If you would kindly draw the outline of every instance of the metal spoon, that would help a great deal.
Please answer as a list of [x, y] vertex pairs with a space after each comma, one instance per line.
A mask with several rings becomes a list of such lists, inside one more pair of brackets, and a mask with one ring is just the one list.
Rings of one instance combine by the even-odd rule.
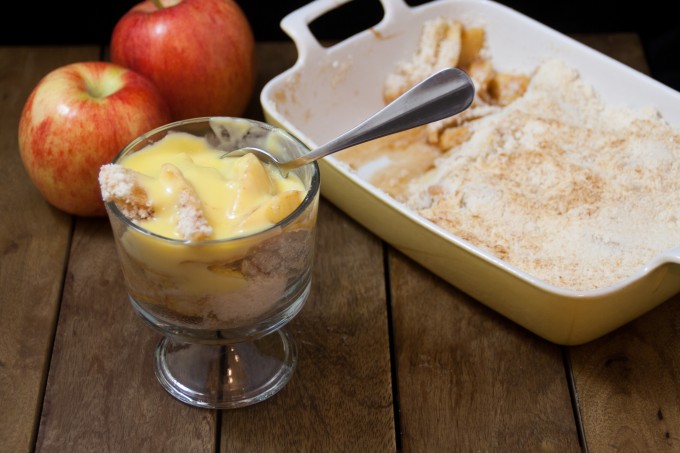
[[255, 154], [262, 162], [277, 165], [285, 176], [290, 169], [307, 164], [333, 153], [370, 140], [378, 138], [458, 114], [468, 108], [473, 100], [475, 92], [473, 82], [465, 72], [457, 68], [448, 68], [439, 71], [420, 82], [363, 122], [336, 138], [313, 151], [289, 161], [279, 161], [275, 156], [264, 150], [253, 147], [246, 147], [228, 152], [221, 157], [238, 157], [250, 153]]

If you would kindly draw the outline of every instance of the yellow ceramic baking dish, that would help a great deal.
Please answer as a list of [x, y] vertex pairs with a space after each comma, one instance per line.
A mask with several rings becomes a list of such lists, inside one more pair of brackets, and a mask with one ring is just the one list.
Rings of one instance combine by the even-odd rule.
[[[347, 1], [317, 0], [291, 13], [282, 20], [281, 27], [297, 45], [298, 59], [294, 66], [270, 81], [262, 90], [260, 99], [267, 121], [286, 129], [313, 149], [360, 122], [383, 106], [382, 89], [386, 77], [398, 61], [406, 59], [415, 52], [421, 27], [426, 20], [441, 16], [456, 18], [467, 26], [484, 26], [487, 36], [487, 50], [495, 68], [501, 71], [529, 71], [548, 56], [560, 57], [578, 69], [584, 79], [593, 85], [607, 102], [624, 103], [632, 107], [654, 106], [674, 127], [680, 127], [680, 93], [514, 10], [489, 0], [438, 0], [411, 8], [402, 0], [381, 0], [385, 15], [378, 24], [330, 47], [323, 46], [310, 31], [310, 23]], [[606, 288], [589, 291], [574, 291], [550, 285], [455, 236], [418, 215], [368, 183], [343, 163], [329, 155], [321, 161], [322, 195], [390, 244], [447, 281], [491, 308], [549, 341], [567, 345], [581, 344], [601, 336], [645, 313], [680, 291], [680, 246], [661, 254], [624, 280]]]

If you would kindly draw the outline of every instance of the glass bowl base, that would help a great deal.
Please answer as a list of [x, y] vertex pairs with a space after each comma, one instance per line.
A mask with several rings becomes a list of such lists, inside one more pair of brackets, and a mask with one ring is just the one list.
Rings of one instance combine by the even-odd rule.
[[161, 338], [155, 352], [155, 373], [161, 385], [176, 399], [193, 406], [214, 409], [226, 409], [242, 407], [258, 403], [272, 396], [287, 384], [293, 374], [297, 361], [297, 351], [294, 339], [287, 329], [284, 327], [272, 333], [252, 341], [223, 345], [180, 342], [168, 337]]

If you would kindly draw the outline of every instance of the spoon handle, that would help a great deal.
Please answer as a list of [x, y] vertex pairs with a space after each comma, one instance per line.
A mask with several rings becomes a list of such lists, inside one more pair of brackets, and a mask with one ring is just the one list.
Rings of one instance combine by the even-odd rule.
[[358, 125], [341, 135], [311, 152], [290, 162], [285, 166], [296, 167], [314, 161], [330, 154], [364, 142], [432, 122], [457, 114], [469, 107], [473, 100], [475, 92], [473, 82], [465, 72], [457, 68], [446, 68], [435, 73], [414, 86], [382, 109]]

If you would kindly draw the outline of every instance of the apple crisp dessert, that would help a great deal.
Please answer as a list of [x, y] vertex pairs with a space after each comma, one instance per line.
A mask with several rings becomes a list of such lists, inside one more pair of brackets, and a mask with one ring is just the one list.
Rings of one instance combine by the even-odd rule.
[[[528, 274], [557, 287], [580, 291], [608, 287], [634, 274], [655, 256], [680, 244], [680, 132], [669, 125], [652, 107], [638, 110], [604, 103], [594, 88], [583, 80], [578, 71], [559, 59], [545, 60], [529, 76], [496, 74], [488, 59], [483, 59], [483, 46], [475, 45], [474, 59], [465, 50], [465, 35], [460, 26], [442, 19], [426, 23], [417, 52], [412, 61], [400, 64], [385, 82], [386, 101], [442, 64], [464, 62], [479, 91], [471, 109], [445, 121], [355, 147], [338, 157], [356, 169], [378, 158], [392, 162], [367, 176], [370, 182], [427, 219]], [[476, 68], [484, 68], [482, 77]]]

